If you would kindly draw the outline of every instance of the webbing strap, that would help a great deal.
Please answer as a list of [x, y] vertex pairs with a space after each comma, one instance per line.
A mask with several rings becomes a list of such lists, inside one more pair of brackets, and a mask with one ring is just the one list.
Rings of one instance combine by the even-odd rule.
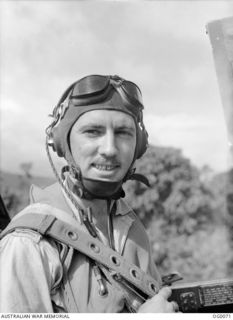
[[154, 296], [159, 290], [159, 285], [156, 280], [144, 272], [137, 266], [129, 262], [122, 256], [118, 253], [105, 245], [97, 239], [92, 237], [84, 231], [78, 228], [78, 223], [75, 227], [63, 221], [62, 221], [51, 215], [37, 214], [26, 214], [18, 218], [15, 218], [1, 234], [0, 239], [9, 233], [17, 229], [21, 228], [31, 229], [40, 233], [40, 234], [48, 236], [62, 243], [72, 247], [85, 255], [107, 267], [115, 273], [121, 276], [143, 292], [145, 294], [150, 297]]

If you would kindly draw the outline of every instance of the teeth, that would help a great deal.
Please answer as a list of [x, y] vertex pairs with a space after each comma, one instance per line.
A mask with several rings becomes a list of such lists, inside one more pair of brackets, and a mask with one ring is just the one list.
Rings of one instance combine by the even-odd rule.
[[99, 170], [104, 170], [108, 171], [112, 170], [116, 168], [116, 166], [108, 165], [99, 165], [95, 164], [94, 166]]

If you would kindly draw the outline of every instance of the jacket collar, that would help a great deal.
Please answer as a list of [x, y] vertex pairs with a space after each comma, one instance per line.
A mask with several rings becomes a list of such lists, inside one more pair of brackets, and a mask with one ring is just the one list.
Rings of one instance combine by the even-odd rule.
[[[32, 203], [36, 203], [38, 202], [48, 204], [62, 210], [69, 211], [73, 209], [71, 203], [66, 194], [62, 190], [59, 184], [57, 183], [56, 183], [44, 189], [42, 189], [34, 185], [31, 186], [30, 193], [30, 202]], [[132, 210], [127, 203], [122, 199], [120, 199], [116, 201], [116, 211], [115, 215], [125, 215], [131, 212], [132, 212]]]

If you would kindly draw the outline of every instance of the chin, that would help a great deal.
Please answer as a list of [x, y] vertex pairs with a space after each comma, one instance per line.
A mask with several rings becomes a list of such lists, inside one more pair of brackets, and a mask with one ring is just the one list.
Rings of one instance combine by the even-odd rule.
[[118, 175], [116, 176], [117, 175], [112, 176], [114, 175], [110, 176], [98, 175], [90, 175], [92, 176], [88, 176], [87, 178], [101, 181], [108, 182], [118, 182], [122, 180], [123, 178], [123, 177]]
[[86, 178], [98, 180], [102, 181], [111, 182], [117, 182], [122, 180], [124, 176], [124, 175], [120, 174], [122, 173], [116, 172], [99, 172], [101, 173], [94, 171], [90, 172], [89, 175], [86, 176]]
[[92, 179], [93, 179], [105, 182], [117, 182], [121, 180], [122, 179], [113, 178], [99, 177], [94, 177], [96, 178], [92, 177]]

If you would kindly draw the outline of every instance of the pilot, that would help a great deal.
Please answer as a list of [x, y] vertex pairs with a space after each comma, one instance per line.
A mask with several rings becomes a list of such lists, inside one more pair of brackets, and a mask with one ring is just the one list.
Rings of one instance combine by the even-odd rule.
[[[143, 121], [143, 104], [140, 90], [136, 84], [117, 76], [90, 75], [73, 83], [64, 93], [53, 111], [53, 120], [46, 132], [46, 147], [50, 163], [57, 179], [56, 183], [44, 189], [32, 186], [30, 192], [31, 204], [15, 216], [1, 240], [1, 287], [0, 312], [37, 312], [41, 313], [62, 312], [86, 313], [109, 312], [113, 313], [124, 312], [175, 312], [178, 308], [176, 303], [168, 301], [171, 291], [169, 287], [162, 287], [161, 278], [153, 262], [149, 240], [142, 223], [124, 199], [123, 184], [130, 179], [135, 179], [147, 184], [147, 179], [135, 172], [135, 161], [145, 153], [148, 143], [148, 136]], [[129, 266], [133, 266], [144, 275], [144, 284], [122, 277], [114, 278], [110, 267], [87, 254], [84, 242], [80, 251], [54, 237], [39, 232], [38, 219], [45, 216], [53, 216], [62, 224], [76, 227], [82, 231], [87, 240], [92, 239], [103, 245], [103, 257], [107, 262], [109, 252], [113, 252], [125, 261], [119, 269], [119, 275], [127, 274]], [[51, 150], [58, 156], [65, 159], [66, 163], [59, 175], [53, 160]], [[147, 296], [142, 294], [148, 279], [152, 279], [154, 295]], [[17, 222], [24, 217], [24, 224]], [[62, 233], [58, 235], [62, 240]], [[141, 299], [139, 304], [137, 297]]]

